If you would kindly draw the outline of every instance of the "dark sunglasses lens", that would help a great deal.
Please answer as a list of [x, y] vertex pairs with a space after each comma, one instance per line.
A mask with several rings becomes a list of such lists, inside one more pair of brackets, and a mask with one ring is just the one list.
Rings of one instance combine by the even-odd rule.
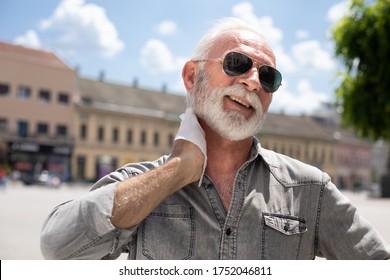
[[277, 70], [276, 69], [269, 66], [264, 65], [259, 68], [259, 78], [262, 86], [264, 90], [268, 93], [272, 93], [276, 91], [279, 87], [281, 83], [282, 79], [281, 73]]
[[223, 63], [223, 68], [226, 74], [230, 76], [238, 76], [243, 74], [247, 72], [251, 69], [253, 64], [251, 59], [248, 57], [242, 54], [234, 52], [229, 52], [225, 57]]

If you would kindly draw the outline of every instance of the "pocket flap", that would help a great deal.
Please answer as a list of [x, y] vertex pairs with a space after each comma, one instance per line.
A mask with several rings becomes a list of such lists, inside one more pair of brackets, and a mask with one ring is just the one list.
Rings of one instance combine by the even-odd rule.
[[263, 213], [263, 217], [265, 225], [270, 227], [284, 234], [289, 235], [297, 234], [306, 232], [307, 228], [305, 219], [293, 216], [277, 214], [267, 213]]

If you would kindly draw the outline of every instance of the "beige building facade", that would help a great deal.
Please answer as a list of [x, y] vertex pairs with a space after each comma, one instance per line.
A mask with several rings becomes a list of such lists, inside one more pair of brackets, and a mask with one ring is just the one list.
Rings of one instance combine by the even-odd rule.
[[26, 181], [31, 180], [33, 175], [46, 170], [51, 170], [64, 180], [70, 179], [70, 162], [74, 141], [73, 133], [74, 129], [73, 122], [73, 97], [75, 89], [76, 77], [75, 71], [62, 62], [57, 56], [50, 52], [32, 49], [0, 42], [0, 164], [9, 164], [14, 169], [18, 170]]
[[326, 172], [333, 178], [337, 178], [337, 171], [335, 149], [336, 151], [337, 143], [329, 132], [311, 118], [307, 116], [295, 116], [280, 114], [275, 114], [269, 113], [258, 136], [263, 147], [286, 155], [306, 163], [317, 167]]
[[164, 154], [169, 154], [180, 122], [179, 116], [185, 109], [185, 97], [161, 92], [142, 89], [99, 81], [79, 78], [78, 83], [78, 99], [75, 104], [74, 122], [76, 129], [76, 141], [72, 164], [72, 172], [76, 180], [96, 180], [111, 171], [127, 163], [156, 159]]

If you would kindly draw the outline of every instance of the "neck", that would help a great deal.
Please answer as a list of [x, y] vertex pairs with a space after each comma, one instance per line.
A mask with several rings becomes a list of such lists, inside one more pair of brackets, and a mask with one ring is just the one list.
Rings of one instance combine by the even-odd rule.
[[235, 176], [235, 174], [242, 165], [244, 163], [248, 160], [252, 146], [253, 138], [249, 137], [245, 139], [237, 141], [233, 141], [223, 138], [203, 122], [201, 124], [205, 132], [205, 136], [207, 145], [207, 154], [208, 160], [207, 162], [206, 173], [211, 174], [215, 174], [215, 172], [229, 173], [233, 172]]
[[207, 146], [207, 160], [206, 173], [213, 182], [218, 192], [225, 209], [228, 210], [232, 199], [235, 178], [239, 169], [249, 158], [253, 140], [252, 136], [239, 141], [231, 141], [223, 138], [204, 123], [205, 122], [200, 121], [201, 125], [204, 129]]

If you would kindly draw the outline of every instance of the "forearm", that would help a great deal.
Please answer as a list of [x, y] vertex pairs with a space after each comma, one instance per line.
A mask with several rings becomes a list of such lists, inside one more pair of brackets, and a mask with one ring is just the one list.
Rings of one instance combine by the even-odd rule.
[[180, 157], [173, 157], [163, 165], [146, 173], [135, 176], [118, 183], [115, 190], [114, 203], [111, 221], [113, 225], [119, 228], [129, 228], [136, 225], [149, 215], [150, 212], [169, 196], [186, 185], [196, 180], [196, 176], [190, 175], [193, 173], [191, 169], [196, 169], [190, 162]]
[[118, 228], [130, 228], [138, 224], [149, 215], [154, 208], [155, 208], [169, 196], [190, 183], [200, 179], [202, 175], [207, 162], [206, 149], [206, 144], [203, 130], [199, 123], [197, 118], [192, 109], [187, 109], [185, 113], [181, 117], [182, 121], [175, 139], [170, 159], [162, 165], [149, 171], [119, 182], [115, 189], [114, 203], [111, 220], [111, 223]]

